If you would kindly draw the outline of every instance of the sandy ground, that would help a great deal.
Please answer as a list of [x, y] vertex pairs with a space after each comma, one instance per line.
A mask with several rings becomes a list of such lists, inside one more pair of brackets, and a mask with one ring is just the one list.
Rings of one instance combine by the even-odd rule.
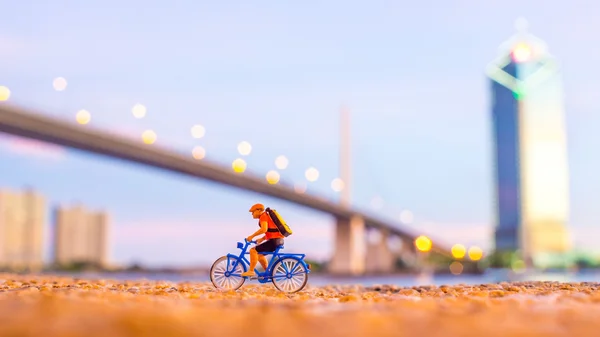
[[600, 283], [568, 283], [548, 282], [506, 283], [482, 285], [430, 286], [405, 288], [390, 286], [361, 287], [353, 286], [306, 287], [304, 291], [296, 294], [281, 293], [270, 284], [260, 286], [255, 282], [248, 282], [238, 291], [220, 292], [209, 283], [182, 283], [100, 280], [100, 281], [0, 274], [0, 336], [102, 336], [106, 337], [127, 336], [308, 336], [418, 336], [422, 337], [447, 336], [600, 336]]

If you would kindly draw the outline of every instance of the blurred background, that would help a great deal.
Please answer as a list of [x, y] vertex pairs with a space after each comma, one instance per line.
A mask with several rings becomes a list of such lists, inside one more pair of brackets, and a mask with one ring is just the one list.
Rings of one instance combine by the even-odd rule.
[[[183, 162], [217, 166], [226, 177], [248, 177], [243, 188], [135, 163], [7, 132], [12, 116], [0, 121], [0, 179], [0, 264], [5, 271], [67, 273], [114, 277], [208, 280], [207, 270], [219, 256], [236, 252], [236, 244], [258, 229], [248, 210], [257, 201], [277, 210], [295, 231], [285, 242], [285, 251], [307, 254], [316, 271], [310, 282], [462, 283], [521, 278], [597, 280], [600, 207], [594, 202], [600, 198], [600, 162], [591, 149], [599, 147], [600, 105], [596, 93], [600, 87], [600, 39], [594, 13], [600, 12], [600, 4], [532, 1], [364, 2], [331, 1], [326, 4], [260, 3], [189, 1], [0, 1], [0, 114], [10, 115], [8, 108], [55, 119], [38, 136], [64, 125], [103, 133], [85, 138], [93, 144], [109, 138], [160, 152], [165, 163]], [[285, 191], [278, 197], [254, 192], [253, 177], [270, 191]], [[348, 225], [342, 210], [362, 219], [358, 227]], [[323, 206], [309, 207], [296, 200], [300, 195]]]

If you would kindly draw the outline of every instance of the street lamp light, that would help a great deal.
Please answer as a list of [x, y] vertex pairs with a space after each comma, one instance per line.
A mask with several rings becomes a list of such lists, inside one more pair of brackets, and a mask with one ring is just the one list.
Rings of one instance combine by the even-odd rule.
[[205, 133], [205, 128], [201, 125], [194, 125], [191, 129], [191, 133], [192, 137], [198, 139], [204, 137]]
[[250, 143], [246, 141], [243, 141], [239, 143], [237, 148], [240, 155], [246, 156], [250, 154], [252, 149], [252, 147]]
[[418, 237], [417, 237], [414, 242], [417, 249], [422, 252], [428, 252], [431, 250], [432, 246], [432, 241], [426, 236], [422, 235]]
[[278, 169], [282, 170], [286, 169], [289, 163], [289, 161], [285, 156], [281, 155], [277, 157], [275, 161], [275, 164]]
[[89, 123], [91, 119], [91, 115], [88, 111], [84, 110], [81, 110], [77, 112], [76, 116], [76, 120], [78, 124], [84, 125]]
[[411, 224], [414, 219], [414, 217], [413, 213], [409, 210], [403, 210], [400, 214], [400, 221], [405, 224]]
[[245, 161], [243, 159], [239, 158], [233, 161], [232, 166], [233, 170], [237, 173], [243, 173], [246, 169], [247, 165]]
[[334, 178], [331, 183], [331, 187], [334, 192], [340, 192], [344, 189], [345, 185], [343, 181], [339, 178]]
[[455, 244], [451, 249], [452, 256], [456, 259], [463, 259], [466, 253], [466, 249], [464, 245], [460, 244]]
[[195, 160], [200, 160], [204, 158], [206, 154], [206, 152], [204, 148], [200, 146], [193, 147], [192, 154]]
[[156, 142], [157, 137], [156, 133], [152, 130], [147, 130], [142, 133], [142, 139], [144, 143], [150, 145]]
[[468, 252], [469, 258], [473, 261], [477, 261], [481, 259], [483, 255], [483, 253], [482, 249], [476, 246], [471, 246], [473, 247], [470, 247]]
[[146, 114], [147, 109], [146, 108], [144, 105], [137, 103], [139, 104], [135, 104], [132, 109], [132, 113], [135, 118], [139, 119], [143, 118]]
[[280, 178], [280, 176], [278, 172], [274, 170], [270, 170], [266, 175], [267, 182], [270, 184], [276, 184], [279, 182]]
[[4, 86], [0, 86], [0, 102], [8, 100], [11, 94], [11, 92], [8, 87]]
[[63, 91], [65, 90], [67, 86], [67, 82], [65, 78], [61, 77], [58, 77], [53, 80], [53, 88], [57, 91]]
[[305, 176], [308, 181], [313, 182], [317, 180], [319, 176], [319, 172], [316, 168], [312, 167], [309, 167], [305, 172]]

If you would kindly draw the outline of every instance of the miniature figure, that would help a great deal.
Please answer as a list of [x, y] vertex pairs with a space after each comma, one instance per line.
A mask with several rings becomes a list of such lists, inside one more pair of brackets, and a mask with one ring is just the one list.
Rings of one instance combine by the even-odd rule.
[[260, 204], [256, 204], [251, 207], [249, 211], [252, 215], [254, 219], [259, 219], [259, 230], [245, 239], [250, 242], [256, 236], [263, 234], [266, 234], [257, 240], [257, 246], [250, 249], [250, 263], [249, 270], [240, 276], [249, 277], [255, 276], [254, 270], [258, 260], [260, 263], [264, 270], [266, 270], [268, 265], [266, 257], [264, 255], [260, 255], [257, 253], [266, 253], [275, 251], [276, 247], [284, 245], [284, 237], [273, 220], [265, 210], [264, 205]]
[[[211, 281], [216, 288], [223, 289], [235, 290], [241, 287], [247, 278], [257, 278], [260, 283], [272, 281], [276, 288], [285, 292], [297, 292], [304, 288], [307, 282], [311, 266], [304, 261], [305, 254], [282, 254], [278, 252], [283, 249], [284, 238], [292, 234], [291, 230], [275, 209], [266, 208], [261, 204], [255, 204], [249, 209], [254, 219], [258, 219], [259, 230], [243, 240], [245, 244], [238, 242], [237, 246], [241, 251], [240, 255], [228, 254], [216, 260], [210, 271]], [[255, 269], [258, 262], [264, 268], [264, 272], [260, 272]], [[266, 234], [255, 242], [251, 240], [260, 234]], [[253, 243], [258, 244], [247, 252], [248, 246]], [[245, 254], [250, 254], [250, 262], [245, 258]], [[272, 255], [271, 261], [267, 261], [266, 255]]]

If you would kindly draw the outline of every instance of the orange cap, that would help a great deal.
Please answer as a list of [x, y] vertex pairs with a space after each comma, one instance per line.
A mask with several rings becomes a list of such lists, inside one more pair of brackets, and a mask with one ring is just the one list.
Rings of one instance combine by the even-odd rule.
[[250, 208], [249, 212], [253, 212], [257, 210], [263, 211], [264, 209], [264, 205], [259, 203], [256, 204], [255, 204]]

